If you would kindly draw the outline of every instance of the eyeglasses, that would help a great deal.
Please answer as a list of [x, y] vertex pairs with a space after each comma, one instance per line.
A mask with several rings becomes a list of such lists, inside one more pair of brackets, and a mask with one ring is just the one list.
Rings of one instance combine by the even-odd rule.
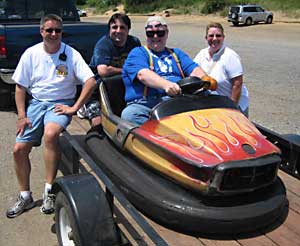
[[51, 33], [52, 35], [53, 31], [56, 33], [61, 33], [62, 31], [62, 29], [58, 28], [49, 28], [44, 30], [48, 33]]
[[146, 31], [146, 36], [150, 38], [153, 38], [155, 34], [159, 37], [164, 37], [166, 33], [166, 30], [159, 30], [155, 31]]
[[223, 36], [222, 34], [209, 34], [208, 36], [209, 38], [213, 38], [215, 36], [217, 38], [219, 38]]

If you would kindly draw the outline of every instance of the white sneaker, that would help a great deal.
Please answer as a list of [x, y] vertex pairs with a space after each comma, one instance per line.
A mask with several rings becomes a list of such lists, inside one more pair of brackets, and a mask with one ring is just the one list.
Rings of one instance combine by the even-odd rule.
[[40, 206], [40, 211], [45, 214], [50, 214], [54, 212], [55, 207], [53, 206], [55, 206], [54, 202], [55, 204], [55, 198], [56, 198], [55, 194], [49, 194], [49, 193], [47, 194], [43, 193], [43, 203], [41, 207]]
[[34, 207], [35, 205], [34, 201], [31, 195], [30, 196], [28, 199], [24, 199], [21, 195], [19, 195], [15, 204], [7, 210], [6, 215], [8, 218], [12, 218], [16, 217], [21, 214], [25, 211], [30, 209]]
[[84, 104], [77, 112], [77, 116], [81, 119], [87, 118], [86, 117], [86, 107]]

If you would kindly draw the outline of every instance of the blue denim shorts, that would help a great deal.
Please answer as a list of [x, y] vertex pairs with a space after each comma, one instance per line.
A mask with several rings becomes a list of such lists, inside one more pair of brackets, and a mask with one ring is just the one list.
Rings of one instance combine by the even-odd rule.
[[38, 146], [41, 144], [41, 140], [44, 132], [44, 126], [48, 123], [53, 122], [51, 123], [56, 123], [61, 126], [65, 129], [71, 121], [71, 116], [67, 115], [58, 115], [54, 112], [55, 104], [62, 104], [70, 106], [74, 105], [74, 100], [62, 100], [49, 102], [36, 100], [37, 99], [31, 99], [27, 108], [26, 113], [27, 117], [28, 117], [32, 124], [32, 128], [27, 127], [24, 132], [22, 136], [17, 135], [16, 142], [33, 142], [34, 146]]
[[159, 97], [151, 97], [136, 99], [132, 101], [127, 103], [127, 105], [123, 111], [122, 112], [121, 118], [137, 124], [140, 125], [147, 121], [149, 119], [149, 115], [153, 107], [157, 105], [157, 104], [170, 98], [169, 96], [161, 96], [163, 97], [157, 96]]

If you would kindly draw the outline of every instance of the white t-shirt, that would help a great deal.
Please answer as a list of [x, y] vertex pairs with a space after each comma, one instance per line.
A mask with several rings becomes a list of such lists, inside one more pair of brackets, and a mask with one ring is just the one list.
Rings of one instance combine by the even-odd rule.
[[[12, 77], [13, 80], [18, 84], [26, 88], [33, 98], [44, 101], [53, 101], [63, 99], [74, 99], [76, 92], [76, 84], [83, 83], [94, 75], [93, 73], [82, 57], [79, 52], [62, 42], [58, 52], [53, 54], [46, 53], [43, 47], [43, 41], [27, 49], [23, 54]], [[59, 59], [59, 55], [64, 52], [67, 56], [66, 61]]]
[[[230, 48], [223, 46], [217, 53], [213, 55], [211, 60], [208, 52], [209, 48], [202, 49], [196, 56], [193, 60], [200, 65], [202, 69], [212, 77], [217, 80], [218, 83], [217, 94], [227, 96], [231, 99], [232, 89], [232, 84], [230, 80], [234, 78], [243, 74], [243, 68], [238, 54]], [[239, 106], [243, 112], [249, 105], [248, 91], [245, 85], [243, 83], [241, 95], [239, 102]], [[216, 61], [215, 65], [213, 66], [214, 61]]]

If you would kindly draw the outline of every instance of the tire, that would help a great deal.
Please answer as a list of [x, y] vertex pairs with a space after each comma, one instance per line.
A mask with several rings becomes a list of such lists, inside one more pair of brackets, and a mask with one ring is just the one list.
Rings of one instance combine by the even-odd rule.
[[245, 25], [249, 26], [250, 25], [252, 24], [252, 19], [250, 17], [246, 19]]
[[273, 17], [271, 16], [269, 16], [266, 21], [266, 24], [271, 24], [273, 20]]
[[[98, 200], [89, 199], [90, 201], [85, 199], [83, 203], [87, 204], [89, 206], [83, 209], [82, 209], [80, 204], [76, 205], [76, 197], [71, 198], [71, 202], [63, 191], [59, 191], [57, 195], [55, 204], [56, 232], [58, 240], [60, 246], [93, 246], [100, 245], [104, 246], [119, 245], [119, 237], [115, 226], [110, 208], [105, 197], [98, 197]], [[99, 205], [101, 209], [94, 209]]]
[[237, 22], [232, 22], [234, 26], [238, 26], [240, 24]]
[[59, 192], [56, 198], [55, 207], [56, 228], [56, 232], [58, 240], [60, 246], [75, 245], [82, 245], [82, 243], [79, 237], [79, 229], [75, 221], [72, 209], [71, 208], [70, 204], [65, 195], [63, 192]]

